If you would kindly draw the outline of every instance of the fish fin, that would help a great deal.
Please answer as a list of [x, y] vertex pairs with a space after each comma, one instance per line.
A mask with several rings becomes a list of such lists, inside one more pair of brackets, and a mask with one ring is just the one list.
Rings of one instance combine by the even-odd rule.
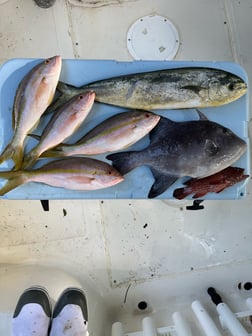
[[165, 175], [161, 173], [155, 169], [151, 168], [152, 173], [155, 179], [155, 181], [152, 186], [149, 192], [148, 197], [149, 198], [154, 198], [158, 196], [167, 190], [178, 178], [178, 176]]
[[63, 151], [59, 149], [59, 150], [55, 148], [56, 149], [51, 149], [46, 151], [41, 154], [39, 158], [55, 158], [64, 157], [66, 156], [64, 152], [65, 151]]
[[178, 188], [174, 190], [173, 194], [173, 198], [174, 197], [177, 199], [181, 200], [190, 195], [192, 192], [191, 188], [185, 187], [181, 187], [183, 188]]
[[156, 126], [151, 130], [149, 134], [151, 144], [152, 143], [153, 143], [160, 140], [160, 136], [161, 136], [164, 134], [166, 134], [170, 127], [174, 127], [175, 124], [177, 124], [176, 122], [164, 117], [160, 117], [160, 119]]
[[209, 120], [204, 113], [203, 114], [200, 110], [196, 109], [195, 109], [199, 116], [199, 120]]
[[14, 170], [20, 170], [22, 166], [23, 158], [23, 153], [24, 155], [23, 147], [21, 146], [17, 146], [19, 147], [16, 147], [12, 157], [12, 159], [14, 163]]
[[39, 156], [36, 150], [34, 150], [30, 151], [27, 155], [26, 154], [23, 160], [22, 167], [23, 170], [27, 169], [33, 166], [38, 158]]
[[197, 94], [199, 94], [199, 93], [201, 89], [199, 86], [195, 85], [186, 85], [181, 87], [182, 89], [186, 89], [191, 91]]
[[36, 134], [29, 134], [27, 135], [37, 140], [38, 141], [40, 141], [41, 138], [42, 137]]
[[56, 111], [57, 110], [71, 98], [76, 94], [77, 94], [81, 91], [78, 88], [72, 85], [64, 83], [59, 81], [57, 87], [57, 93], [59, 94], [55, 94], [54, 99], [50, 105], [49, 105], [44, 114], [48, 114]]
[[228, 187], [230, 186], [224, 186], [224, 187], [220, 189], [217, 191], [215, 192], [218, 193], [219, 193], [223, 191]]
[[19, 170], [21, 167], [23, 159], [23, 147], [21, 146], [13, 146], [12, 141], [5, 149], [3, 153], [1, 154], [0, 159], [0, 164], [7, 160], [12, 159], [14, 163], [15, 167], [15, 170]]
[[78, 90], [78, 88], [72, 85], [64, 83], [64, 82], [59, 81], [57, 85], [57, 91], [63, 94], [71, 94], [71, 91], [75, 89]]
[[198, 191], [194, 194], [192, 198], [195, 199], [196, 198], [200, 198], [204, 196], [209, 192], [207, 191], [205, 191], [201, 190], [203, 191]]
[[5, 185], [1, 188], [0, 189], [0, 196], [2, 196], [14, 189], [25, 182], [25, 180], [24, 175], [22, 171], [11, 171], [7, 172], [0, 172], [0, 178], [7, 179], [9, 179], [8, 180]]
[[123, 152], [111, 154], [105, 157], [107, 159], [112, 161], [112, 166], [118, 170], [122, 175], [126, 174], [138, 166], [137, 160], [134, 160], [134, 154], [138, 152], [134, 151], [132, 151], [128, 152]]

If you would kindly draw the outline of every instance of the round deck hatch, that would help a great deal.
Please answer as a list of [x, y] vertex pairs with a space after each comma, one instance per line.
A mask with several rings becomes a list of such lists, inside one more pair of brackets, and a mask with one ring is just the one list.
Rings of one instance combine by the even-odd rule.
[[165, 17], [156, 15], [149, 15], [151, 16], [146, 16], [139, 19], [132, 25], [128, 31], [127, 36], [127, 46], [130, 53], [134, 59], [139, 60], [170, 60], [174, 58], [178, 50], [179, 46], [179, 35], [177, 30], [172, 22]]

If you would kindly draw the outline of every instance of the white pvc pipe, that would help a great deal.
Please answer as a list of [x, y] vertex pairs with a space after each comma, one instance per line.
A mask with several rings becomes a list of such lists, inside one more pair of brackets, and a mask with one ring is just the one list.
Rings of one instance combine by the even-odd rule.
[[191, 306], [202, 328], [207, 336], [222, 336], [215, 324], [213, 320], [211, 318], [208, 313], [202, 305], [198, 300], [194, 300]]
[[177, 335], [180, 336], [192, 336], [192, 333], [189, 325], [182, 315], [182, 314], [178, 312], [174, 312], [172, 316], [176, 331]]
[[123, 330], [122, 323], [118, 322], [114, 322], [116, 323], [113, 323], [112, 328], [112, 336], [123, 336], [124, 334]]
[[157, 336], [157, 327], [156, 329], [155, 324], [152, 318], [148, 317], [144, 317], [142, 321], [143, 333], [144, 336]]
[[233, 336], [248, 336], [249, 334], [242, 325], [239, 321], [235, 315], [225, 303], [219, 303], [216, 307], [217, 310], [225, 326], [230, 332]]
[[249, 309], [252, 310], [252, 298], [247, 298], [246, 300], [246, 304]]

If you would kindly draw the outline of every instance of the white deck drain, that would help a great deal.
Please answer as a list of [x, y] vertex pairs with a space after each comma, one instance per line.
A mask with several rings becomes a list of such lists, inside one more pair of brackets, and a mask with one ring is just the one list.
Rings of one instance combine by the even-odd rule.
[[130, 53], [134, 59], [139, 60], [170, 60], [174, 58], [177, 53], [179, 46], [179, 35], [177, 30], [172, 22], [165, 17], [156, 15], [151, 15], [140, 18], [136, 21], [130, 28], [127, 35], [127, 46]]

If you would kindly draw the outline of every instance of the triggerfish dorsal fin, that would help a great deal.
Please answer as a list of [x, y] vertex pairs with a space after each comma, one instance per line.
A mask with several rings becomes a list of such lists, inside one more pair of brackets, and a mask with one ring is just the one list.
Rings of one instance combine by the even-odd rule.
[[178, 123], [167, 118], [161, 116], [161, 117], [158, 123], [154, 129], [149, 133], [150, 141], [152, 143], [158, 142], [162, 136], [167, 136], [167, 132], [169, 132], [169, 128], [173, 128], [175, 124], [177, 124]]
[[197, 112], [199, 116], [199, 120], [209, 120], [204, 113], [203, 113], [197, 109], [196, 108], [196, 112]]

